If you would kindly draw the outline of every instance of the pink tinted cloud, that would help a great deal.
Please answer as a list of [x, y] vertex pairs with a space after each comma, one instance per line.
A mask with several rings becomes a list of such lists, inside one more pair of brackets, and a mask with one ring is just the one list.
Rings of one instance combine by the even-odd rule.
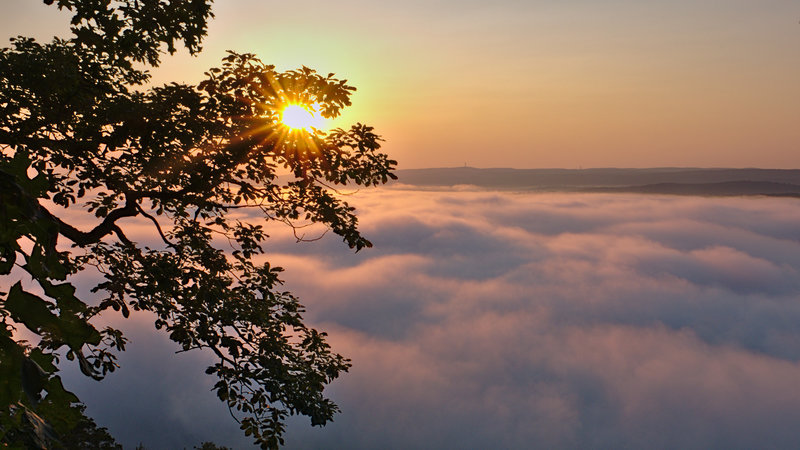
[[[311, 430], [306, 421], [291, 424], [288, 446], [304, 448], [720, 448], [789, 447], [799, 440], [800, 398], [793, 385], [800, 376], [800, 281], [800, 203], [792, 199], [748, 198], [704, 198], [625, 195], [489, 192], [468, 189], [423, 191], [404, 188], [363, 191], [347, 199], [358, 207], [363, 230], [376, 246], [354, 255], [333, 235], [311, 244], [296, 244], [288, 230], [271, 226], [267, 259], [285, 268], [286, 288], [300, 295], [311, 321], [328, 332], [335, 349], [354, 360], [352, 371], [333, 384], [330, 393], [344, 410], [329, 427]], [[214, 417], [213, 394], [205, 392], [202, 360], [177, 362], [166, 352], [137, 348], [134, 344], [122, 361], [124, 371], [145, 376], [149, 363], [182, 369], [163, 371], [165, 379], [153, 384], [152, 403], [166, 403], [164, 423], [188, 436], [243, 448], [248, 441], [236, 441], [235, 429], [215, 428], [226, 442], [191, 427], [191, 416], [206, 424]], [[179, 394], [182, 403], [196, 401], [203, 407], [179, 412], [159, 394], [188, 386], [197, 389], [197, 401]], [[125, 423], [109, 422], [112, 431], [125, 429]], [[155, 437], [153, 448], [170, 441]]]

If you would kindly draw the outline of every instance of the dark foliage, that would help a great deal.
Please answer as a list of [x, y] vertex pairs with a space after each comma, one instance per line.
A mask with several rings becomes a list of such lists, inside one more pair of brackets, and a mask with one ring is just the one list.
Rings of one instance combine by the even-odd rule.
[[227, 447], [222, 447], [218, 446], [212, 442], [204, 442], [198, 447], [194, 447], [195, 449], [200, 450], [231, 450]]
[[[115, 352], [124, 350], [126, 341], [120, 331], [100, 325], [98, 314], [111, 309], [127, 317], [131, 309], [156, 313], [155, 328], [166, 330], [182, 351], [206, 348], [219, 358], [206, 372], [217, 377], [216, 394], [230, 407], [245, 432], [267, 449], [283, 443], [284, 419], [293, 413], [309, 416], [313, 425], [325, 425], [339, 408], [323, 395], [323, 387], [349, 368], [349, 360], [331, 351], [323, 333], [305, 326], [297, 298], [280, 288], [280, 268], [263, 261], [264, 222], [277, 220], [293, 226], [299, 221], [322, 223], [357, 251], [372, 244], [359, 234], [354, 209], [336, 195], [335, 185], [377, 185], [390, 180], [395, 162], [378, 152], [380, 139], [370, 127], [359, 124], [346, 131], [291, 130], [280, 123], [280, 113], [287, 104], [318, 104], [325, 117], [336, 117], [354, 89], [332, 75], [323, 76], [307, 68], [281, 73], [250, 54], [232, 53], [197, 86], [176, 84], [147, 88], [148, 74], [133, 63], [157, 65], [161, 56], [182, 42], [191, 53], [199, 51], [210, 13], [210, 0], [55, 0], [57, 6], [73, 12], [73, 37], [44, 44], [20, 36], [0, 52], [0, 274], [11, 283], [0, 291], [0, 440], [13, 445], [49, 447], [86, 421], [74, 396], [62, 387], [55, 364], [60, 357], [77, 361], [83, 373], [98, 380], [117, 368]], [[127, 237], [123, 220], [133, 216], [149, 221], [162, 243], [148, 248]], [[78, 299], [69, 277], [83, 270], [97, 270], [104, 279], [94, 289], [96, 300]], [[66, 208], [88, 210], [96, 219], [95, 227], [84, 231], [62, 219]], [[23, 326], [40, 339], [33, 344], [21, 342], [14, 331]], [[255, 210], [254, 220], [230, 219], [230, 210]]]

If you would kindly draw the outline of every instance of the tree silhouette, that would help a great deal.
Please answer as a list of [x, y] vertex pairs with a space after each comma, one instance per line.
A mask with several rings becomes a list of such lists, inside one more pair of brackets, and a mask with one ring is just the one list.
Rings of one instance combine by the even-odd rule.
[[[337, 117], [354, 90], [346, 81], [305, 68], [280, 73], [251, 54], [231, 53], [196, 86], [176, 83], [149, 88], [149, 74], [141, 67], [156, 66], [181, 43], [193, 54], [200, 51], [212, 0], [44, 0], [72, 13], [72, 37], [43, 44], [29, 38], [13, 38], [10, 47], [0, 50], [0, 242], [0, 385], [0, 442], [16, 445], [50, 447], [84, 420], [77, 398], [62, 387], [56, 364], [61, 358], [77, 362], [83, 374], [99, 380], [117, 367], [115, 353], [124, 350], [126, 341], [120, 330], [101, 326], [99, 314], [113, 309], [127, 318], [131, 309], [154, 312], [156, 328], [166, 330], [182, 351], [207, 348], [218, 358], [205, 372], [218, 378], [214, 388], [247, 434], [265, 449], [283, 444], [284, 418], [295, 413], [309, 416], [313, 425], [324, 425], [339, 408], [322, 394], [324, 386], [350, 367], [349, 360], [331, 351], [324, 334], [303, 324], [303, 308], [291, 293], [280, 290], [279, 269], [262, 260], [265, 221], [282, 221], [293, 227], [299, 221], [321, 223], [357, 251], [372, 244], [358, 232], [354, 209], [336, 195], [335, 185], [378, 185], [392, 179], [395, 162], [378, 152], [380, 139], [369, 126], [358, 124], [347, 130], [291, 129], [280, 123], [280, 113], [288, 104], [317, 105], [323, 117]], [[150, 223], [160, 243], [144, 245], [126, 236], [126, 221], [135, 216]], [[86, 269], [103, 275], [90, 300], [78, 298], [70, 277]], [[64, 211], [90, 211], [96, 223], [87, 229], [64, 218]], [[30, 343], [20, 338], [23, 327], [36, 338]]]

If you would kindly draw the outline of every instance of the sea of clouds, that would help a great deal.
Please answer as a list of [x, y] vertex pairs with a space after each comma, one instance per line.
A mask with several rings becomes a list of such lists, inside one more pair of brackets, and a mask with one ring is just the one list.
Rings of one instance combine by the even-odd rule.
[[[307, 321], [328, 332], [334, 349], [352, 359], [353, 368], [327, 390], [343, 411], [325, 428], [311, 428], [306, 418], [290, 421], [287, 448], [687, 448], [792, 448], [800, 439], [800, 242], [800, 200], [778, 198], [715, 198], [605, 194], [492, 192], [462, 188], [426, 190], [397, 186], [359, 192], [347, 200], [358, 207], [361, 229], [376, 247], [354, 254], [335, 236], [327, 235], [319, 242], [297, 244], [287, 230], [275, 228], [267, 248], [270, 261], [285, 267], [286, 288], [298, 294], [308, 309]], [[67, 382], [89, 406], [87, 411], [128, 447], [143, 442], [148, 449], [192, 447], [205, 440], [242, 449], [250, 444], [210, 389], [214, 379], [202, 373], [212, 357], [201, 353], [174, 354], [175, 346], [152, 329], [152, 317], [142, 314], [126, 320], [111, 319], [133, 339], [121, 360], [122, 368], [100, 384], [82, 378], [71, 368], [64, 369]]]

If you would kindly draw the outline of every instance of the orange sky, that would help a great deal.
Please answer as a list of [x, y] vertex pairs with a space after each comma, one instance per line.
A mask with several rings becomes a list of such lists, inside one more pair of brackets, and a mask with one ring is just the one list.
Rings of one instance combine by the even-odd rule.
[[[800, 4], [793, 0], [661, 1], [609, 0], [602, 2], [584, 0], [556, 1], [546, 0], [485, 2], [442, 0], [384, 3], [357, 1], [327, 2], [312, 0], [303, 3], [254, 0], [218, 1], [203, 54], [196, 58], [178, 54], [154, 72], [156, 81], [198, 81], [206, 68], [217, 64], [226, 49], [255, 53], [284, 70], [305, 64], [324, 73], [334, 72], [358, 87], [353, 106], [336, 125], [361, 121], [372, 125], [386, 138], [385, 149], [405, 168], [471, 165], [477, 167], [593, 167], [704, 166], [800, 168]], [[5, 0], [0, 25], [6, 36], [21, 34], [45, 37], [66, 28], [66, 19], [51, 8], [30, 0]]]

